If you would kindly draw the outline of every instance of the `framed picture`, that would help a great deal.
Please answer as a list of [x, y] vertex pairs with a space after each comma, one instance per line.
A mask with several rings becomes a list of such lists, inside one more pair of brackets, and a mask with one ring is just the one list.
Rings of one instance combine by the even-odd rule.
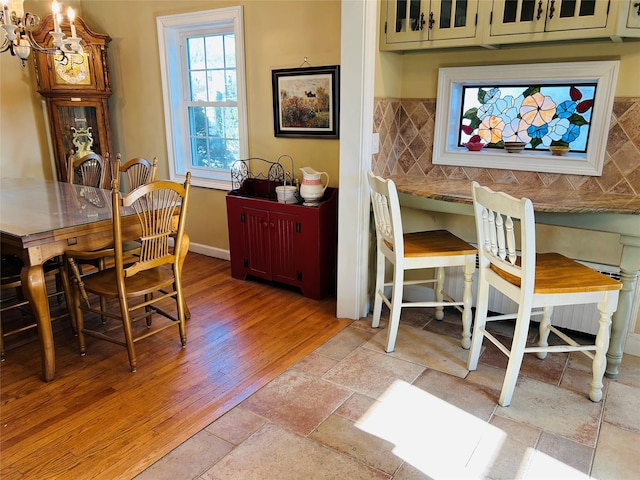
[[335, 139], [339, 138], [339, 65], [272, 70], [274, 117], [274, 131], [276, 137], [292, 137], [325, 138]]

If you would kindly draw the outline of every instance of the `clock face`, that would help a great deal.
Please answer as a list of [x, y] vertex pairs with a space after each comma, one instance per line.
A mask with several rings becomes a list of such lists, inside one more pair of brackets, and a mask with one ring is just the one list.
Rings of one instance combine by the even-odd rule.
[[56, 83], [61, 84], [86, 85], [90, 85], [91, 81], [87, 53], [68, 53], [64, 56], [56, 56], [54, 60], [56, 76]]

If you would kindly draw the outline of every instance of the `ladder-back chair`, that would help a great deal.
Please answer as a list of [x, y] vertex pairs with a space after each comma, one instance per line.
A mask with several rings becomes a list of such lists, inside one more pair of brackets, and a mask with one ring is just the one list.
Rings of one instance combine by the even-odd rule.
[[[461, 344], [463, 348], [469, 348], [470, 342], [472, 295], [472, 281], [475, 270], [476, 248], [446, 230], [440, 230], [410, 233], [403, 233], [400, 205], [395, 183], [389, 179], [384, 179], [370, 172], [368, 174], [377, 238], [375, 299], [374, 304], [372, 327], [377, 328], [379, 324], [383, 302], [389, 307], [390, 311], [386, 349], [387, 353], [394, 350], [399, 324], [401, 309], [405, 307], [436, 307], [436, 319], [442, 320], [444, 316], [443, 307], [452, 306], [461, 312], [463, 325]], [[457, 301], [444, 292], [445, 272], [446, 267], [462, 267], [464, 275], [464, 289], [462, 301]], [[414, 285], [425, 284], [433, 288], [435, 300], [431, 301], [408, 302], [403, 299], [404, 285]], [[405, 280], [405, 270], [434, 269], [435, 277], [424, 280]], [[386, 260], [390, 262], [393, 268], [393, 278], [391, 283], [385, 283]], [[387, 297], [384, 290], [386, 285], [392, 287], [391, 296]]]
[[[525, 353], [535, 353], [543, 360], [549, 352], [581, 352], [592, 359], [592, 378], [589, 397], [594, 403], [602, 399], [602, 381], [606, 366], [606, 353], [609, 343], [611, 317], [616, 308], [621, 283], [580, 263], [556, 253], [536, 253], [535, 222], [532, 202], [526, 198], [518, 199], [501, 192], [496, 192], [473, 181], [473, 200], [478, 242], [479, 269], [476, 314], [468, 363], [468, 370], [476, 370], [484, 338], [488, 338], [509, 359], [498, 404], [505, 407], [510, 404], [523, 358]], [[584, 304], [597, 303], [600, 314], [598, 330], [594, 344], [580, 345], [567, 334], [550, 325], [554, 306]], [[487, 316], [490, 288], [496, 289], [518, 304], [518, 313]], [[510, 349], [487, 330], [487, 322], [515, 318], [515, 329]], [[527, 339], [532, 315], [541, 315], [538, 344], [527, 346]], [[548, 346], [549, 332], [555, 333], [565, 344]]]
[[[124, 196], [120, 193], [118, 182], [114, 180], [112, 194], [114, 247], [97, 252], [66, 251], [74, 278], [73, 300], [78, 326], [78, 338], [81, 355], [86, 352], [85, 334], [127, 347], [131, 371], [135, 373], [137, 363], [134, 343], [149, 336], [177, 324], [182, 347], [186, 347], [186, 334], [184, 302], [181, 277], [180, 253], [183, 252], [182, 244], [186, 239], [184, 232], [189, 196], [191, 174], [187, 173], [185, 184], [166, 181], [155, 181], [138, 188]], [[140, 244], [140, 250], [133, 263], [126, 262], [123, 250], [122, 222], [125, 215], [132, 215], [140, 225], [140, 236], [136, 239]], [[112, 267], [82, 276], [76, 262], [97, 255], [114, 258], [116, 264]], [[119, 308], [108, 311], [91, 306], [89, 294], [118, 300]], [[105, 326], [95, 322], [96, 318], [92, 318], [93, 325], [87, 325], [83, 312], [90, 312], [116, 321], [115, 327], [110, 320]], [[175, 301], [175, 313], [165, 311], [166, 302], [160, 308], [157, 304], [171, 298]], [[151, 322], [155, 312], [169, 320], [153, 327]], [[137, 321], [145, 319], [144, 326]]]

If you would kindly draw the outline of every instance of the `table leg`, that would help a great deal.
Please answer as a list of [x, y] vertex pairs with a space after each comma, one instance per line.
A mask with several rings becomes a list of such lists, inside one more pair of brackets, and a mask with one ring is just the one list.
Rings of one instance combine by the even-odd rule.
[[621, 273], [622, 290], [620, 291], [617, 309], [612, 318], [610, 345], [607, 354], [607, 365], [605, 376], [614, 379], [618, 377], [618, 368], [622, 360], [624, 343], [627, 333], [631, 314], [633, 298], [640, 267], [640, 238], [636, 237], [622, 236], [620, 241], [623, 245], [622, 257], [620, 265]]
[[42, 377], [44, 381], [50, 381], [54, 379], [55, 373], [55, 355], [52, 328], [45, 279], [42, 265], [37, 265], [29, 266], [25, 264], [21, 272], [21, 279], [23, 291], [29, 301], [36, 319], [41, 351], [41, 361]]

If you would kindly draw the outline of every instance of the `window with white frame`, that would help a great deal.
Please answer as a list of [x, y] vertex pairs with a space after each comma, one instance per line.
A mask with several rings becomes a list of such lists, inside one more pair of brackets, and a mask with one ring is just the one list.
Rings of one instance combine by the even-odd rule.
[[231, 190], [230, 166], [236, 160], [248, 157], [248, 149], [242, 6], [158, 17], [157, 21], [168, 155], [171, 180], [184, 181], [187, 171], [191, 172], [193, 185]]
[[[619, 61], [594, 61], [540, 64], [503, 65], [441, 68], [439, 74], [432, 164], [436, 164], [598, 176], [602, 174], [609, 123], [614, 97]], [[514, 153], [507, 142], [520, 142], [522, 147]], [[466, 148], [467, 142], [483, 144], [481, 148]]]

